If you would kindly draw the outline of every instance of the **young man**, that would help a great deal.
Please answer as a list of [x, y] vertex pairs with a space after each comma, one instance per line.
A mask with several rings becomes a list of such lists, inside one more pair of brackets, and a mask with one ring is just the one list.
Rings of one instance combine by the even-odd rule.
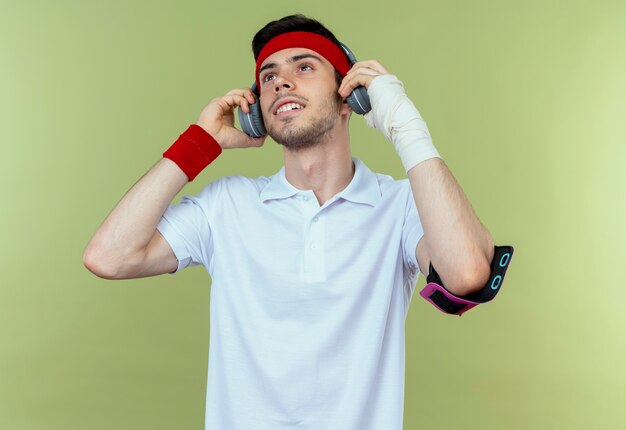
[[[247, 112], [258, 96], [249, 88], [237, 89], [211, 101], [203, 110], [197, 123], [189, 127], [151, 170], [134, 185], [105, 220], [85, 250], [84, 263], [94, 274], [109, 279], [135, 278], [173, 272], [201, 263], [211, 275], [210, 343], [206, 419], [206, 430], [288, 429], [387, 430], [402, 429], [404, 386], [404, 322], [419, 271], [426, 274], [432, 262], [448, 292], [461, 296], [481, 289], [489, 278], [495, 245], [434, 147], [425, 124], [404, 93], [401, 82], [376, 61], [360, 61], [351, 66], [334, 36], [318, 22], [297, 14], [270, 23], [258, 32], [253, 41], [260, 108], [268, 135], [284, 147], [284, 167], [272, 177], [225, 177], [208, 184], [196, 197], [185, 196], [178, 205], [169, 205], [176, 194], [224, 149], [262, 146], [265, 137], [252, 138], [233, 127], [235, 107]], [[373, 110], [365, 116], [369, 125], [380, 129], [396, 147], [409, 177], [398, 182], [388, 176], [372, 173], [363, 162], [351, 156], [348, 124], [352, 108], [344, 101], [356, 87], [367, 87]]]

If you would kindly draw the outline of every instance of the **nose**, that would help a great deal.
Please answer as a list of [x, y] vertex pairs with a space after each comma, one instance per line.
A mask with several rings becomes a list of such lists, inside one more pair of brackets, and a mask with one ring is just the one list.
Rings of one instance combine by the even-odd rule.
[[294, 83], [284, 77], [280, 76], [275, 78], [274, 84], [275, 92], [279, 92], [282, 90], [289, 90], [294, 88]]

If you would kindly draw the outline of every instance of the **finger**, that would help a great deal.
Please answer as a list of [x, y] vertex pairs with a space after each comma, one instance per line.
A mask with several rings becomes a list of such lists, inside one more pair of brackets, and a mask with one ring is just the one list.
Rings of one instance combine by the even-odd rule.
[[222, 96], [221, 100], [224, 102], [226, 106], [220, 103], [220, 107], [221, 106], [224, 113], [232, 111], [234, 108], [239, 107], [245, 112], [248, 113], [249, 111], [249, 102], [247, 98], [243, 95], [235, 94], [230, 95]]
[[354, 68], [350, 70], [349, 70], [345, 77], [350, 78], [354, 76], [359, 74], [374, 75], [378, 75], [385, 74], [378, 71], [367, 67], [362, 66]]
[[248, 102], [248, 103], [253, 104], [256, 100], [256, 96], [252, 90], [251, 88], [241, 88], [237, 89], [234, 89], [230, 91], [226, 94], [226, 96], [237, 95], [244, 97]]
[[253, 92], [251, 88], [237, 88], [231, 90], [225, 94], [226, 96], [233, 95], [238, 95], [245, 96], [248, 94], [253, 94]]
[[362, 74], [375, 75], [388, 74], [389, 72], [378, 62], [374, 60], [367, 61], [362, 61], [355, 63], [345, 76], [349, 79], [352, 78], [355, 74], [364, 73]]
[[389, 72], [381, 63], [375, 60], [362, 60], [364, 61], [359, 61], [355, 63], [352, 67], [353, 69], [356, 68], [362, 67], [371, 69], [376, 71], [380, 73], [381, 74], [388, 74]]
[[371, 81], [376, 77], [382, 75], [372, 70], [368, 69], [366, 70], [362, 70], [357, 73], [348, 74], [343, 80], [338, 90], [339, 94], [343, 97], [347, 97], [354, 89], [360, 86], [368, 87]]
[[229, 147], [234, 148], [260, 147], [263, 145], [267, 135], [262, 136], [258, 138], [252, 137], [239, 130], [235, 129], [234, 132], [233, 139]]
[[267, 137], [267, 135], [265, 135], [258, 138], [249, 137], [250, 147], [259, 147], [263, 146], [264, 142]]
[[355, 75], [363, 73], [364, 74], [377, 75], [384, 74], [380, 72], [371, 68], [369, 68], [362, 66], [358, 66], [360, 67], [354, 67], [348, 71], [345, 77], [349, 78]]

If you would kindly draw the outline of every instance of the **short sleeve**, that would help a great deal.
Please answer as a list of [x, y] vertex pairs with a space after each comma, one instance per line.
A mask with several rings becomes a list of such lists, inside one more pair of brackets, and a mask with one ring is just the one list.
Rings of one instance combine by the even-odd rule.
[[215, 206], [218, 199], [220, 184], [216, 181], [208, 185], [196, 196], [183, 196], [178, 204], [172, 204], [166, 210], [157, 226], [157, 228], [171, 247], [178, 261], [178, 266], [175, 273], [187, 267], [201, 265], [209, 268], [212, 262], [213, 250], [213, 241], [210, 224], [210, 208]]
[[404, 223], [402, 231], [402, 237], [403, 255], [405, 267], [408, 269], [410, 275], [416, 279], [419, 272], [419, 268], [416, 256], [416, 248], [419, 241], [424, 234], [423, 229], [415, 204], [409, 182], [406, 179], [408, 186]]

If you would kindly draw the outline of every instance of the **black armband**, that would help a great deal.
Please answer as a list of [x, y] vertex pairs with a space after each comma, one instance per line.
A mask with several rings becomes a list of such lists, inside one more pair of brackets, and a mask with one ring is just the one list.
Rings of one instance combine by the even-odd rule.
[[492, 300], [498, 292], [502, 284], [513, 253], [513, 246], [496, 246], [493, 259], [491, 265], [491, 273], [487, 284], [480, 290], [462, 297], [454, 295], [445, 288], [431, 262], [427, 279], [427, 283], [420, 293], [421, 296], [443, 312], [460, 316], [465, 312], [478, 305]]

